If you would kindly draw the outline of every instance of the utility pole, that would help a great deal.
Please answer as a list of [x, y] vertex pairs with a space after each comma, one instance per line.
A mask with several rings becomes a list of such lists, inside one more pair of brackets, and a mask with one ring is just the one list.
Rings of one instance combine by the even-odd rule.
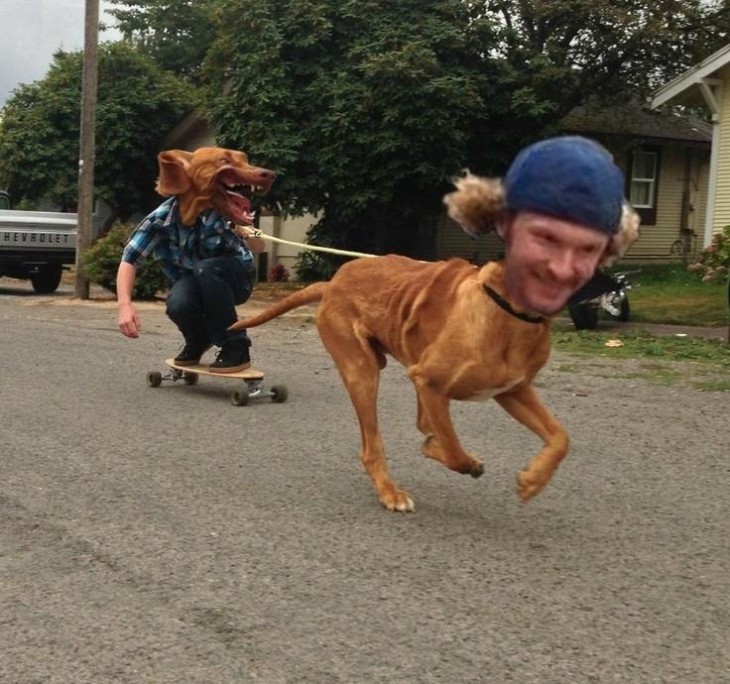
[[97, 89], [98, 55], [99, 0], [85, 0], [85, 23], [80, 131], [79, 174], [75, 271], [75, 298], [89, 299], [89, 281], [84, 272], [81, 256], [91, 246], [93, 234], [95, 136]]

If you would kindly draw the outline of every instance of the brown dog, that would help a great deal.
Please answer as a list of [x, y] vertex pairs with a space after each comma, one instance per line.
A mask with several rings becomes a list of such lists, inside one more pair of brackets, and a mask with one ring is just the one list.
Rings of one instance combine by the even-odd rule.
[[162, 151], [158, 156], [160, 173], [156, 188], [159, 194], [166, 196], [178, 196], [181, 220], [185, 226], [192, 225], [200, 212], [209, 208], [217, 209], [222, 215], [238, 224], [250, 224], [251, 198], [254, 194], [263, 195], [268, 192], [276, 176], [275, 172], [249, 164], [247, 156], [244, 152], [215, 147], [202, 147], [193, 152], [179, 150]]
[[[252, 317], [235, 324], [233, 328], [254, 327], [299, 306], [320, 300], [315, 321], [322, 341], [336, 363], [358, 417], [362, 438], [361, 459], [373, 482], [381, 502], [389, 511], [414, 511], [413, 499], [390, 479], [376, 409], [379, 375], [388, 353], [404, 365], [416, 389], [418, 401], [417, 427], [426, 437], [422, 449], [424, 455], [442, 462], [448, 469], [478, 477], [483, 474], [483, 462], [462, 450], [449, 415], [449, 400], [495, 399], [509, 414], [537, 434], [545, 445], [517, 477], [518, 495], [525, 502], [544, 488], [568, 450], [568, 434], [538, 399], [531, 381], [548, 359], [550, 350], [550, 319], [516, 314], [505, 301], [502, 263], [489, 263], [479, 269], [460, 259], [425, 264], [398, 255], [355, 260], [342, 266], [330, 282], [313, 284]], [[450, 214], [472, 231], [497, 222], [502, 205], [500, 185], [470, 175], [458, 183], [459, 190], [446, 198]], [[637, 224], [634, 215], [626, 215], [624, 230], [635, 230]], [[614, 250], [623, 248], [617, 239]]]

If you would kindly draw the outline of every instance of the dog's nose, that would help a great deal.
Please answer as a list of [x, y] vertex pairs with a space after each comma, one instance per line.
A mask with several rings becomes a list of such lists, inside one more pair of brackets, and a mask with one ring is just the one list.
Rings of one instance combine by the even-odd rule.
[[259, 170], [259, 174], [262, 180], [269, 181], [273, 181], [276, 177], [276, 173], [268, 169], [260, 168]]

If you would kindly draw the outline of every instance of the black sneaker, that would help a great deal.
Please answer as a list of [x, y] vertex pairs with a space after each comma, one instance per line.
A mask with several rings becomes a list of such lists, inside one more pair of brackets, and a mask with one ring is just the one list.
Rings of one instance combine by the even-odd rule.
[[174, 359], [174, 364], [182, 366], [190, 366], [199, 364], [202, 356], [212, 346], [210, 343], [186, 342], [184, 346]]
[[230, 342], [224, 345], [218, 353], [215, 361], [208, 367], [211, 372], [220, 373], [231, 373], [247, 369], [251, 366], [249, 348], [249, 342], [246, 340], [239, 340], [234, 342]]

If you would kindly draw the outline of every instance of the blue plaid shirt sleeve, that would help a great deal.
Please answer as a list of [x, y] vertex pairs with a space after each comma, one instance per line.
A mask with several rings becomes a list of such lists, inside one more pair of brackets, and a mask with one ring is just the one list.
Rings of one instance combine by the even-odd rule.
[[139, 224], [130, 237], [124, 249], [122, 256], [122, 261], [135, 265], [141, 264], [155, 249], [163, 235], [162, 228], [173, 204], [168, 200], [150, 214]]

